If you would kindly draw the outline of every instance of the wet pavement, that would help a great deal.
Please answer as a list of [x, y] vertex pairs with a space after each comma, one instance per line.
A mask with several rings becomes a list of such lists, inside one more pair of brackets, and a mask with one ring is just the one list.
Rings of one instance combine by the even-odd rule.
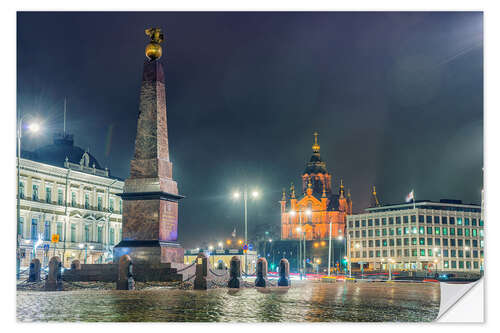
[[345, 321], [362, 322], [369, 321], [426, 322], [434, 320], [439, 312], [440, 296], [440, 288], [438, 283], [395, 283], [373, 282], [354, 283], [348, 282], [325, 283], [298, 281], [292, 281], [292, 287], [287, 290], [275, 288], [263, 290], [248, 288], [233, 292], [225, 288], [213, 289], [206, 291], [182, 290], [175, 288], [153, 288], [133, 291], [95, 290], [88, 289], [57, 292], [29, 291], [17, 291], [17, 320], [23, 322], [41, 321], [72, 322], [207, 322], [322, 322]]

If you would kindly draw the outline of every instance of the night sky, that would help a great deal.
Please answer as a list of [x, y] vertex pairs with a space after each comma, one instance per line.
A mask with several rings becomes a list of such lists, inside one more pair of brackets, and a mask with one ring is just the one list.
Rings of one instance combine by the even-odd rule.
[[19, 113], [38, 115], [43, 121], [43, 134], [37, 138], [23, 137], [23, 147], [32, 150], [51, 142], [53, 133], [62, 131], [64, 96], [68, 99], [67, 130], [75, 136], [75, 144], [89, 151], [116, 176], [127, 179], [134, 146], [144, 52], [148, 39], [143, 30], [152, 26], [161, 27], [166, 34], [162, 56], [167, 82], [167, 111], [170, 153], [180, 193], [186, 196], [179, 207], [179, 240], [185, 248], [226, 239], [235, 227], [239, 236], [243, 236], [243, 205], [231, 199], [231, 193], [244, 183], [261, 191], [260, 200], [249, 203], [249, 230], [258, 225], [280, 225], [279, 204], [282, 188], [300, 183], [300, 177], [310, 156], [314, 130], [320, 133], [321, 155], [333, 177], [335, 191], [342, 179], [351, 192], [354, 212], [362, 212], [369, 204], [371, 186], [376, 185], [382, 203], [402, 202], [413, 187], [417, 199], [438, 200], [442, 198], [460, 199], [467, 203], [480, 203], [483, 156], [483, 17], [481, 13], [315, 12], [299, 13], [203, 12], [137, 13], [17, 13], [17, 97]]

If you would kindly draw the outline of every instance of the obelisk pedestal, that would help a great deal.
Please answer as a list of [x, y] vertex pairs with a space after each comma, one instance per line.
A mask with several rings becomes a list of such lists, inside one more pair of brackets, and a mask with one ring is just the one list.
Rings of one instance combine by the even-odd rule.
[[163, 68], [158, 59], [161, 54], [161, 48], [159, 44], [163, 39], [160, 29], [149, 29], [145, 32], [151, 36], [151, 42], [145, 50], [149, 58], [144, 63], [134, 156], [131, 162], [130, 177], [125, 180], [124, 191], [121, 195], [123, 202], [122, 229], [122, 240], [114, 249], [114, 262], [117, 263], [122, 255], [126, 254], [130, 256], [133, 264], [146, 264], [152, 267], [165, 263], [183, 263], [184, 250], [177, 242], [178, 232], [178, 201], [184, 197], [178, 194], [177, 182], [172, 179], [172, 164], [169, 158], [169, 154], [166, 109], [165, 79]]

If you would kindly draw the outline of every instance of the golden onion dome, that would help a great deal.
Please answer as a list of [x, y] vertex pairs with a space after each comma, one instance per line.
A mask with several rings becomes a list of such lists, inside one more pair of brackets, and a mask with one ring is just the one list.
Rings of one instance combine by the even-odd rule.
[[314, 132], [315, 140], [314, 139], [314, 144], [312, 146], [313, 152], [318, 153], [320, 149], [320, 145], [318, 143], [317, 139], [318, 133], [316, 132]]

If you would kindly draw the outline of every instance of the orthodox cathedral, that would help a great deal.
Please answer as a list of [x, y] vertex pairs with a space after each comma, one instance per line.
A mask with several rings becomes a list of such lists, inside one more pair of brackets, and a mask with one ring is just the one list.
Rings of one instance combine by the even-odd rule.
[[332, 187], [332, 174], [328, 172], [325, 162], [321, 159], [320, 152], [320, 146], [318, 143], [318, 133], [315, 131], [312, 149], [313, 153], [302, 175], [302, 193], [297, 193], [292, 183], [288, 196], [284, 189], [282, 198], [280, 202], [281, 206], [281, 240], [294, 240], [301, 239], [303, 232], [306, 240], [324, 240], [329, 238], [330, 228], [330, 222], [332, 226], [332, 238], [345, 235], [346, 216], [352, 213], [352, 203], [349, 190], [346, 194], [342, 178], [337, 192]]

